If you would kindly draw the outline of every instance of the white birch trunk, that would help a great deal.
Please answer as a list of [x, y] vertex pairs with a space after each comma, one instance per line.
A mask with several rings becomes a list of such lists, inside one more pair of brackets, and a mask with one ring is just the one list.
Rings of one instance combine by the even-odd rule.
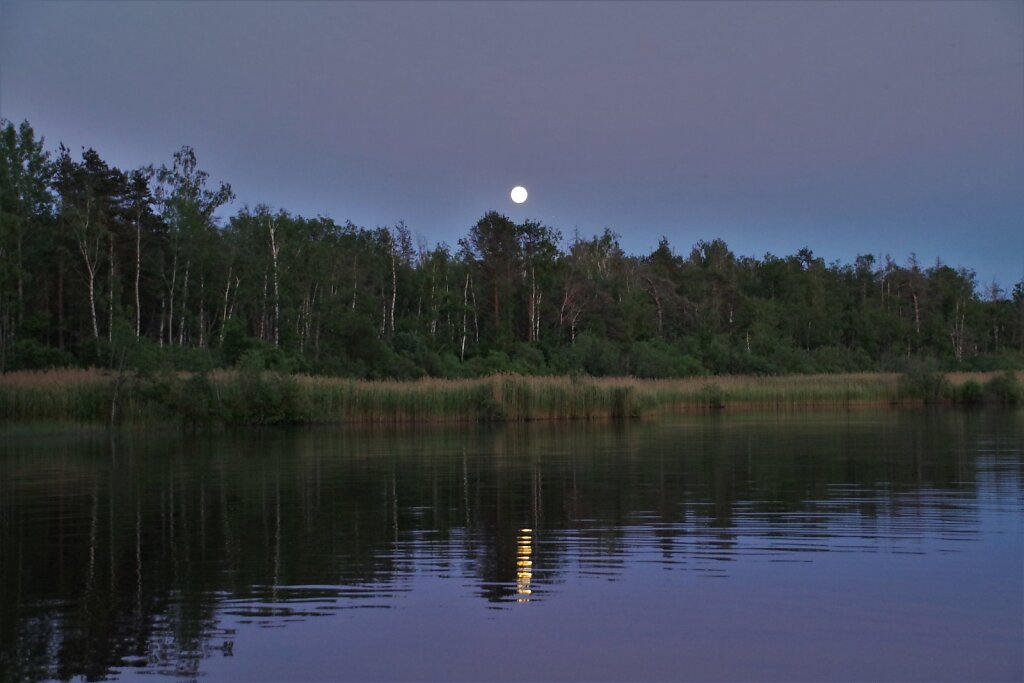
[[183, 285], [182, 301], [181, 302], [182, 310], [179, 316], [179, 346], [184, 345], [186, 321], [187, 319], [186, 310], [188, 303], [188, 285], [189, 281], [191, 260], [189, 259], [186, 263]]
[[206, 324], [205, 313], [205, 278], [204, 274], [200, 274], [200, 299], [199, 322], [199, 335], [198, 344], [199, 348], [205, 348], [206, 344], [206, 332], [205, 328]]
[[231, 280], [233, 272], [233, 262], [229, 267], [223, 299], [223, 304], [221, 320], [221, 326], [219, 336], [220, 343], [223, 343], [225, 330], [224, 328], [229, 316], [228, 306], [231, 284]]
[[174, 327], [174, 302], [176, 286], [176, 281], [178, 254], [177, 246], [175, 248], [172, 263], [172, 275], [169, 289], [167, 325], [167, 340], [169, 346], [173, 345]]
[[115, 263], [113, 233], [108, 233], [108, 284], [109, 294], [108, 317], [108, 342], [112, 342], [114, 314], [114, 298], [115, 294], [114, 289]]
[[463, 361], [465, 352], [467, 336], [468, 295], [470, 279], [468, 272], [467, 274], [464, 289], [463, 313], [462, 324], [462, 332], [460, 354], [460, 361]]
[[141, 222], [137, 217], [136, 226], [136, 242], [135, 265], [134, 293], [135, 305], [135, 333], [137, 339], [141, 334], [141, 316], [140, 293], [141, 255]]
[[272, 260], [274, 296], [273, 342], [275, 346], [279, 346], [280, 308], [279, 275], [279, 246], [276, 241], [276, 227], [272, 219], [268, 217], [268, 227]]
[[87, 205], [86, 212], [76, 236], [76, 241], [82, 256], [87, 276], [87, 286], [93, 335], [95, 340], [99, 340], [98, 320], [95, 296], [95, 284], [99, 263], [99, 255], [100, 251], [99, 236], [97, 235], [93, 244], [90, 238], [90, 230], [92, 226], [91, 211], [91, 203]]
[[394, 322], [396, 301], [397, 297], [397, 282], [396, 259], [396, 246], [392, 238], [391, 247], [391, 265], [392, 285], [390, 309], [389, 316], [390, 332], [393, 336], [395, 332], [395, 326]]

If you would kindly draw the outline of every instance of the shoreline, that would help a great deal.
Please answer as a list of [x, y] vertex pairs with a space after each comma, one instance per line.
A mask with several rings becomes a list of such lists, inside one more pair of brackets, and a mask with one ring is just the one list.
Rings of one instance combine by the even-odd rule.
[[470, 379], [424, 379], [413, 381], [371, 381], [258, 372], [220, 371], [208, 374], [122, 375], [102, 370], [57, 370], [0, 374], [0, 421], [4, 424], [56, 421], [103, 425], [130, 425], [180, 422], [187, 426], [450, 423], [506, 422], [646, 418], [671, 413], [713, 412], [719, 410], [778, 410], [931, 405], [1015, 404], [1021, 400], [1020, 373], [932, 373], [917, 377], [888, 373], [764, 376], [733, 375], [666, 379], [501, 375]]

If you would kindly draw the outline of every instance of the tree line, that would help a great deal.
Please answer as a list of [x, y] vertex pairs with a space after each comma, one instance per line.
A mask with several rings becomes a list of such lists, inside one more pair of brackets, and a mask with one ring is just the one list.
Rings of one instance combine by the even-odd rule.
[[503, 372], [672, 377], [708, 373], [767, 374], [895, 369], [921, 359], [948, 369], [1024, 368], [1024, 279], [1007, 291], [994, 284], [981, 288], [972, 270], [859, 254], [852, 263], [827, 263], [806, 247], [791, 256], [737, 257], [721, 239], [699, 241], [680, 251], [664, 237], [650, 254], [626, 254], [610, 228], [595, 236], [565, 235], [532, 219], [518, 223], [493, 210], [482, 216], [455, 245], [417, 240], [406, 224], [371, 228], [296, 215], [264, 205], [244, 206], [224, 221], [217, 216], [235, 197], [229, 184], [212, 182], [190, 146], [179, 149], [168, 164], [124, 171], [106, 163], [93, 148], [74, 153], [62, 144], [52, 153], [28, 123], [0, 122], [0, 371], [74, 365], [158, 367], [194, 370], [236, 366], [369, 378], [461, 377]]

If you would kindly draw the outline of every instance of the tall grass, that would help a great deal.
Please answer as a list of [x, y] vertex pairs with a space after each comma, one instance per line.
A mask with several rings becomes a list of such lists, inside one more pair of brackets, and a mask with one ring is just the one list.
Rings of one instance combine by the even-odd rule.
[[427, 379], [414, 382], [368, 382], [302, 377], [299, 383], [309, 407], [311, 422], [339, 421], [396, 422], [447, 420], [456, 421], [498, 420], [519, 421], [545, 419], [580, 419], [602, 417], [629, 417], [637, 415], [630, 400], [634, 388], [621, 383], [611, 384], [557, 377], [494, 376], [490, 378], [466, 380]]
[[104, 421], [109, 415], [113, 384], [111, 378], [95, 370], [64, 369], [44, 372], [17, 372], [0, 375], [0, 418], [8, 421], [63, 420], [87, 422]]
[[[644, 380], [633, 378], [528, 377], [508, 375], [462, 380], [427, 379], [413, 382], [385, 381], [377, 382], [253, 372], [221, 371], [209, 374], [122, 378], [116, 414], [123, 422], [140, 423], [161, 420], [181, 420], [189, 424], [229, 424], [333, 423], [337, 422], [392, 423], [435, 421], [510, 421], [638, 417], [671, 411], [753, 407], [782, 408], [920, 403], [935, 397], [918, 395], [903, 375], [874, 373], [772, 377], [728, 376], [667, 380]], [[98, 370], [61, 370], [45, 372], [19, 372], [0, 375], [0, 420], [21, 422], [58, 420], [101, 423], [110, 421], [117, 377], [112, 373]], [[941, 380], [952, 389], [943, 400], [951, 403], [958, 396], [1004, 401], [1018, 390], [1015, 377], [993, 373], [948, 374]]]

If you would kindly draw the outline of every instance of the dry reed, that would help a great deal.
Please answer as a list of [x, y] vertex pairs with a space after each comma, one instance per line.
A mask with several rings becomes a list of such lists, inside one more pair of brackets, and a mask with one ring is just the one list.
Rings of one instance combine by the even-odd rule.
[[[900, 393], [900, 375], [879, 373], [783, 376], [779, 377], [726, 376], [663, 380], [650, 380], [627, 377], [599, 378], [496, 376], [467, 380], [427, 379], [411, 382], [379, 381], [218, 371], [207, 376], [171, 375], [155, 379], [130, 378], [119, 393], [119, 413], [125, 422], [183, 418], [192, 422], [249, 423], [318, 423], [341, 422], [384, 423], [499, 420], [510, 421], [636, 417], [676, 410], [706, 410], [724, 407], [796, 408], [816, 406], [848, 406], [905, 403], [913, 401]], [[17, 372], [0, 375], [0, 418], [7, 421], [66, 420], [85, 422], [108, 422], [114, 397], [115, 374], [98, 370], [61, 370], [44, 372]], [[990, 380], [997, 373], [957, 373], [946, 376], [953, 386]]]

